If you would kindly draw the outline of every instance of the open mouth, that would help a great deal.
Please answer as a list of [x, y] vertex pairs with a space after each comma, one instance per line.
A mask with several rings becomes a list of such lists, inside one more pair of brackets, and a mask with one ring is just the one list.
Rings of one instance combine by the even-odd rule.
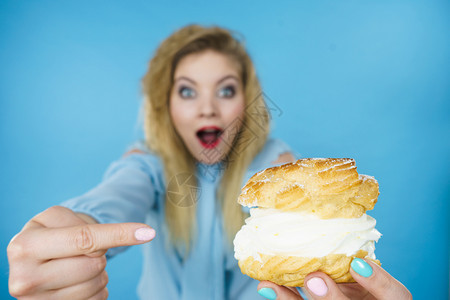
[[222, 133], [222, 129], [221, 129], [217, 127], [204, 127], [199, 130], [198, 130], [196, 134], [199, 140], [203, 147], [208, 148], [213, 148], [217, 146], [220, 141], [220, 137]]

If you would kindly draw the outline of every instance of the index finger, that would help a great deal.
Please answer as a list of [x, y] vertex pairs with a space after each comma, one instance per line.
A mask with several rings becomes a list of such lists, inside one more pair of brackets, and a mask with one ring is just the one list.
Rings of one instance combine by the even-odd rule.
[[267, 299], [273, 299], [294, 300], [304, 300], [303, 296], [299, 295], [299, 290], [293, 287], [281, 286], [269, 281], [261, 281], [258, 285], [257, 290], [259, 295], [260, 295]]
[[115, 223], [111, 224], [90, 224], [60, 228], [49, 228], [39, 229], [39, 233], [33, 234], [33, 229], [30, 233], [30, 245], [34, 254], [37, 259], [46, 260], [54, 258], [70, 257], [89, 254], [114, 247], [127, 246], [142, 244], [151, 240], [155, 237], [155, 231], [146, 224], [136, 223]]
[[366, 289], [377, 299], [412, 299], [412, 295], [405, 286], [398, 281], [382, 268], [369, 260], [356, 258], [352, 262], [350, 271], [354, 279], [362, 286]]

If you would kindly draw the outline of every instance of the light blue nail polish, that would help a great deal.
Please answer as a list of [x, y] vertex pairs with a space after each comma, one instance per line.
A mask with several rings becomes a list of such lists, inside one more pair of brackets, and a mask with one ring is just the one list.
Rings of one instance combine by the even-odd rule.
[[301, 297], [305, 300], [309, 300], [308, 299], [305, 293], [304, 293], [302, 288], [300, 287], [296, 287], [296, 289], [299, 293]]
[[351, 266], [354, 271], [360, 275], [364, 277], [370, 277], [373, 273], [372, 267], [366, 262], [363, 260], [359, 258], [354, 258], [352, 262], [351, 261]]
[[261, 288], [258, 292], [259, 294], [267, 299], [272, 300], [276, 300], [277, 296], [274, 290], [270, 288]]

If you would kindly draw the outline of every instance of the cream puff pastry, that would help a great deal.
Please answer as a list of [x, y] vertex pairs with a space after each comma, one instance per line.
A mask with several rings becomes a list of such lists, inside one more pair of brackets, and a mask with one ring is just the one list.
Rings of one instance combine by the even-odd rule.
[[379, 264], [375, 257], [373, 244], [382, 236], [375, 228], [376, 221], [364, 212], [373, 209], [379, 194], [378, 182], [371, 176], [358, 174], [354, 160], [346, 158], [309, 158], [263, 170], [251, 177], [243, 188], [238, 200], [241, 205], [250, 207], [250, 217], [246, 219], [245, 224], [236, 235], [234, 241], [235, 256], [243, 273], [257, 280], [268, 280], [284, 286], [303, 286], [305, 275], [315, 271], [321, 271], [327, 274], [337, 282], [354, 282], [349, 270], [353, 257], [367, 258]]

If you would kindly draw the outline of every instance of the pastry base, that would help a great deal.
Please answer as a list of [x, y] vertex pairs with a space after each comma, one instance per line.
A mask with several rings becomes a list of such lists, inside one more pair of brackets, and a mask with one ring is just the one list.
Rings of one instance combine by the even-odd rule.
[[[287, 286], [300, 287], [304, 285], [304, 280], [307, 275], [312, 272], [318, 271], [326, 273], [337, 283], [350, 282], [355, 282], [349, 271], [351, 262], [355, 257], [366, 258], [367, 252], [361, 250], [352, 256], [347, 256], [343, 254], [333, 254], [322, 257], [317, 257], [309, 258], [305, 257], [283, 256], [276, 256], [261, 254], [260, 255], [262, 261], [255, 260], [253, 257], [249, 257], [244, 260], [239, 260], [239, 267], [243, 273], [257, 280], [267, 280], [275, 283], [279, 285]], [[380, 265], [379, 260], [370, 260]]]

